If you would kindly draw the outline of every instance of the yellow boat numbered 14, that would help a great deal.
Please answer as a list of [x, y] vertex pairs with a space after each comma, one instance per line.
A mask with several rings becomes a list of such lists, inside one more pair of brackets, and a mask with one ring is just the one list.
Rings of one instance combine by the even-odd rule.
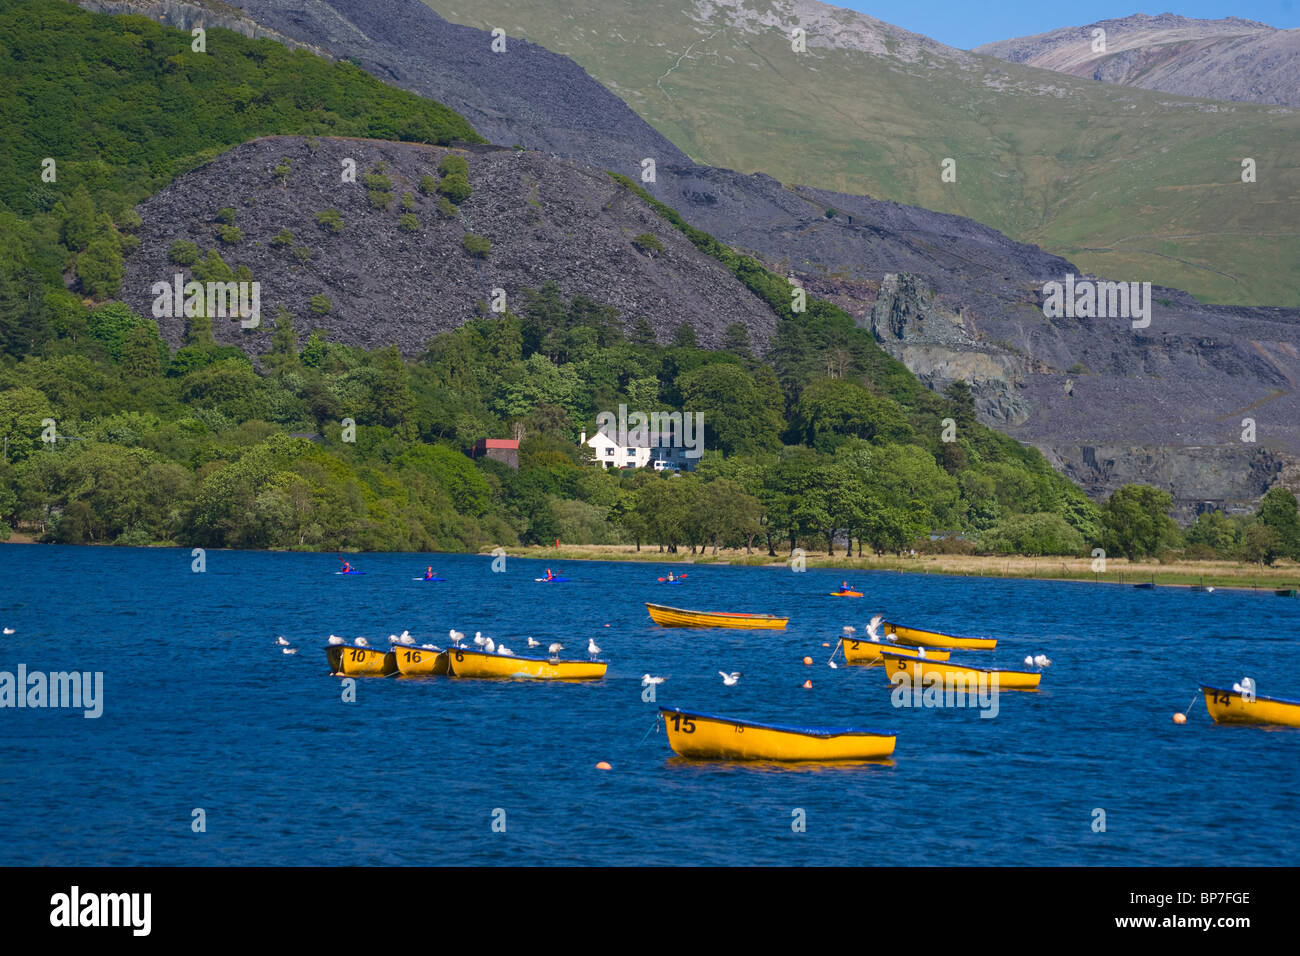
[[896, 733], [854, 728], [805, 727], [758, 723], [664, 707], [660, 707], [670, 746], [679, 755], [687, 758], [766, 761], [808, 761], [817, 762], [886, 759], [894, 752], [896, 741]]
[[653, 620], [662, 627], [726, 628], [743, 629], [785, 629], [790, 618], [760, 613], [695, 611], [654, 604], [647, 602], [646, 607]]
[[493, 654], [484, 651], [453, 647], [447, 651], [450, 676], [461, 678], [563, 680], [591, 680], [604, 678], [609, 662], [597, 660], [565, 660]]
[[394, 652], [397, 668], [402, 676], [429, 676], [446, 675], [448, 671], [448, 652], [439, 648], [429, 648], [402, 646], [396, 646]]
[[906, 672], [914, 685], [925, 686], [924, 674], [938, 674], [936, 685], [958, 684], [973, 689], [996, 678], [998, 690], [1036, 690], [1041, 682], [1041, 672], [978, 667], [933, 660], [929, 658], [910, 657], [887, 650], [883, 654], [890, 682], [895, 681], [895, 675]]
[[1201, 685], [1208, 713], [1216, 723], [1232, 723], [1300, 727], [1300, 700], [1294, 700], [1253, 695], [1253, 699], [1249, 699], [1240, 691], [1208, 685]]
[[870, 666], [884, 664], [883, 653], [889, 652], [899, 656], [920, 657], [923, 653], [926, 660], [947, 661], [951, 652], [943, 649], [911, 647], [890, 643], [841, 638], [846, 663]]
[[334, 644], [326, 647], [327, 658], [332, 674], [346, 676], [387, 676], [397, 672], [398, 668], [395, 652], [375, 648], [344, 644]]
[[995, 638], [988, 638], [952, 635], [894, 624], [886, 621], [880, 626], [886, 635], [893, 633], [901, 643], [917, 646], [963, 649], [993, 650], [997, 642]]

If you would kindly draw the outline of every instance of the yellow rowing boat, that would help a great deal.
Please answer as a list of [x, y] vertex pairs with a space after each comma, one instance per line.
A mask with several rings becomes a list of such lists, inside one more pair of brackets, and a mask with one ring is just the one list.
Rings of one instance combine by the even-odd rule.
[[846, 662], [871, 666], [884, 663], [883, 652], [890, 652], [900, 656], [919, 657], [923, 651], [926, 659], [938, 661], [948, 661], [951, 651], [940, 649], [909, 647], [897, 644], [844, 638], [842, 644]]
[[573, 660], [521, 657], [510, 655], [490, 654], [484, 651], [453, 647], [447, 651], [450, 676], [461, 678], [529, 679], [542, 680], [588, 680], [604, 678], [608, 665], [607, 661]]
[[1254, 695], [1254, 700], [1249, 700], [1239, 691], [1207, 685], [1201, 685], [1208, 713], [1216, 723], [1235, 723], [1300, 727], [1300, 701]]
[[398, 670], [395, 652], [372, 648], [344, 644], [328, 645], [325, 650], [332, 674], [346, 676], [388, 676]]
[[995, 678], [998, 689], [1015, 690], [1033, 690], [1039, 687], [1042, 672], [976, 667], [935, 660], [909, 657], [886, 650], [883, 655], [890, 680], [895, 681], [895, 675], [906, 672], [913, 683], [924, 683], [922, 675], [937, 674], [937, 680], [947, 684], [961, 685], [973, 690], [982, 684], [991, 685]]
[[899, 642], [917, 646], [950, 648], [992, 650], [996, 645], [996, 639], [953, 635], [894, 624], [886, 621], [881, 624], [882, 632], [887, 635], [891, 633], [896, 635]]
[[668, 627], [734, 628], [743, 629], [785, 629], [789, 618], [766, 614], [734, 612], [718, 612], [686, 610], [646, 602], [646, 607], [653, 620], [661, 626]]
[[431, 649], [416, 647], [401, 646], [393, 648], [398, 671], [404, 676], [422, 676], [445, 675], [448, 671], [448, 652], [440, 649]]
[[796, 761], [816, 761], [871, 760], [888, 758], [895, 750], [896, 733], [853, 728], [804, 727], [758, 723], [662, 707], [670, 747], [680, 756], [698, 759]]

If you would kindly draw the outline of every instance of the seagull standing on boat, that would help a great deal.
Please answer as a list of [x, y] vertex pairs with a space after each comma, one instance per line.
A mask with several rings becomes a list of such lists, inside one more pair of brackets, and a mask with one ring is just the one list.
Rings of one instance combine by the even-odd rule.
[[354, 642], [355, 645], [361, 647], [369, 647], [369, 641], [364, 637], [357, 637]]
[[553, 659], [558, 657], [559, 652], [564, 649], [564, 644], [557, 642], [549, 644], [548, 651]]
[[463, 632], [456, 631], [454, 628], [449, 631], [449, 637], [453, 644], [455, 646], [459, 647], [465, 636]]
[[477, 631], [473, 639], [473, 643], [478, 647], [481, 648], [485, 645], [485, 640], [481, 634], [482, 633]]
[[601, 648], [593, 641], [595, 640], [589, 638], [589, 642], [587, 650], [591, 658], [593, 659], [600, 654]]
[[485, 638], [483, 642], [483, 650], [489, 654], [495, 653], [496, 649], [496, 645], [492, 638]]
[[719, 673], [723, 680], [725, 686], [734, 686], [742, 675], [741, 672], [731, 672], [731, 673], [719, 671]]

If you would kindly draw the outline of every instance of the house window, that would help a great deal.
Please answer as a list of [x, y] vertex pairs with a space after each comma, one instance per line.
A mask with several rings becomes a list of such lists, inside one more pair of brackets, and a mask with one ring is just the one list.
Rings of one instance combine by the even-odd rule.
[[613, 448], [607, 448], [605, 452], [606, 456], [611, 457], [615, 454]]

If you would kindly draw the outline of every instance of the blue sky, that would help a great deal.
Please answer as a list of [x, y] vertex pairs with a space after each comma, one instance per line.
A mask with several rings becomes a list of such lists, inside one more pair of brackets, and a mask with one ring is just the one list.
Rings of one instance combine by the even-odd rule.
[[1300, 0], [1216, 0], [1185, 0], [1176, 4], [1165, 0], [1153, 6], [1140, 4], [1135, 0], [1092, 0], [1072, 5], [1045, 3], [1041, 0], [970, 0], [825, 0], [834, 5], [855, 9], [913, 32], [924, 34], [951, 46], [965, 49], [996, 40], [1039, 33], [1065, 26], [1079, 25], [1141, 12], [1152, 15], [1169, 12], [1192, 18], [1215, 19], [1232, 16], [1255, 20], [1280, 28], [1300, 28]]

